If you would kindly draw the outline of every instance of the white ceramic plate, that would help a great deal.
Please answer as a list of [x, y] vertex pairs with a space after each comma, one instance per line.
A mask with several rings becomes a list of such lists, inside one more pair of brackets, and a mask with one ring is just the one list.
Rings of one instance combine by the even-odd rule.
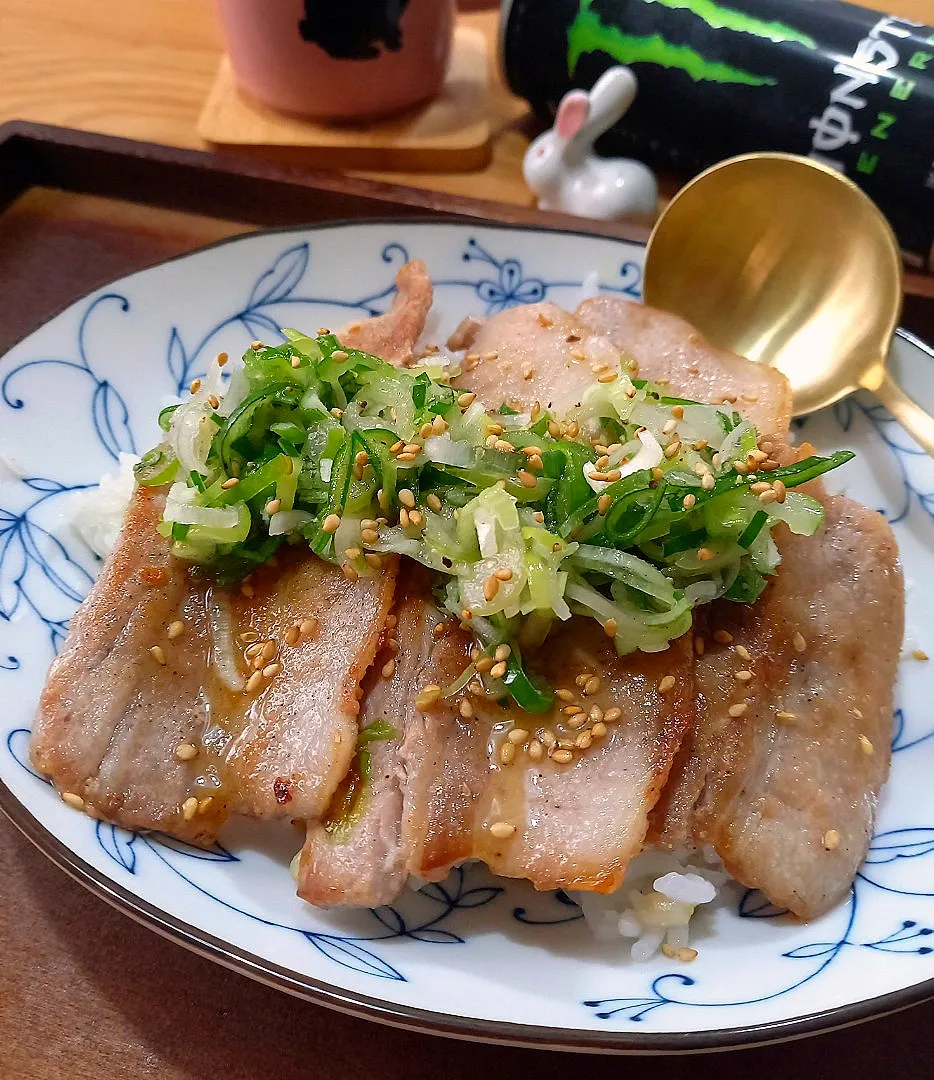
[[[934, 666], [908, 657], [900, 669], [892, 771], [870, 853], [845, 904], [806, 926], [774, 911], [760, 895], [734, 887], [719, 911], [696, 918], [697, 961], [687, 967], [662, 957], [639, 966], [628, 959], [625, 942], [609, 947], [593, 940], [567, 899], [492, 878], [476, 865], [455, 872], [445, 884], [409, 893], [393, 908], [347, 914], [318, 912], [296, 899], [286, 863], [297, 845], [296, 833], [267, 826], [236, 826], [211, 852], [95, 822], [67, 808], [27, 764], [28, 727], [48, 665], [98, 567], [62, 521], [69, 493], [95, 483], [122, 450], [144, 450], [156, 440], [156, 410], [184, 388], [217, 350], [239, 351], [256, 336], [274, 341], [279, 325], [337, 326], [388, 306], [396, 270], [409, 256], [424, 258], [436, 285], [436, 340], [468, 313], [484, 314], [544, 298], [572, 307], [583, 279], [596, 270], [603, 289], [638, 299], [642, 250], [638, 246], [581, 235], [470, 225], [387, 222], [247, 235], [133, 275], [85, 297], [30, 336], [0, 361], [0, 698], [0, 803], [17, 825], [63, 868], [128, 913], [220, 962], [309, 999], [388, 1022], [474, 1038], [567, 1047], [654, 1051], [716, 1048], [800, 1034], [890, 1011], [934, 993], [934, 721]], [[924, 618], [934, 601], [934, 466], [872, 398], [858, 396], [808, 421], [803, 433], [824, 452], [847, 445], [860, 451], [858, 461], [830, 478], [894, 523], [908, 578], [908, 649], [934, 649]], [[903, 335], [894, 344], [894, 359], [907, 390], [934, 408], [934, 352]]]

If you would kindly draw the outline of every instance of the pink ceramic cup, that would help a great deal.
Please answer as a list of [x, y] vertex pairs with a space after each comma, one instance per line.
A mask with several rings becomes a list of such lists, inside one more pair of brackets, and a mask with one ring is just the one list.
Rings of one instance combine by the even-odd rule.
[[216, 0], [235, 77], [241, 90], [278, 110], [317, 119], [345, 120], [383, 115], [399, 111], [436, 95], [443, 83], [453, 35], [455, 0]]

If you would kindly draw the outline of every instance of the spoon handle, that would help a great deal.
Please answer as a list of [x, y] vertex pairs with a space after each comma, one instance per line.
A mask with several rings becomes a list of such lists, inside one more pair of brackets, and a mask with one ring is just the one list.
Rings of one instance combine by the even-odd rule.
[[876, 396], [902, 426], [919, 444], [928, 454], [934, 457], [934, 418], [906, 394], [886, 371], [880, 384], [871, 388]]

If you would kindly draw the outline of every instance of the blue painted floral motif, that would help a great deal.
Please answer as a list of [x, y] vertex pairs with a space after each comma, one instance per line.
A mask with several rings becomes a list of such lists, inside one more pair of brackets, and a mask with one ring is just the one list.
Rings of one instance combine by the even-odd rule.
[[0, 394], [4, 403], [12, 409], [21, 410], [28, 404], [23, 398], [11, 395], [13, 391], [12, 382], [26, 372], [49, 366], [71, 369], [87, 376], [91, 384], [90, 408], [94, 429], [100, 442], [109, 455], [116, 460], [120, 452], [136, 453], [136, 445], [130, 425], [128, 410], [123, 396], [110, 382], [95, 373], [88, 356], [87, 338], [94, 315], [105, 306], [109, 308], [116, 304], [121, 314], [129, 314], [130, 304], [126, 297], [115, 293], [105, 293], [92, 300], [80, 319], [76, 344], [76, 357], [70, 358], [54, 357], [33, 359], [20, 364], [7, 373], [0, 384]]
[[[47, 628], [53, 652], [57, 651], [67, 632], [67, 618], [62, 614], [80, 603], [93, 580], [87, 570], [70, 555], [62, 542], [37, 520], [40, 511], [49, 500], [85, 489], [88, 485], [66, 486], [48, 478], [26, 477], [20, 483], [30, 501], [16, 509], [0, 506], [0, 622], [11, 622], [24, 607]], [[21, 666], [16, 656], [0, 657], [0, 671], [15, 671]]]

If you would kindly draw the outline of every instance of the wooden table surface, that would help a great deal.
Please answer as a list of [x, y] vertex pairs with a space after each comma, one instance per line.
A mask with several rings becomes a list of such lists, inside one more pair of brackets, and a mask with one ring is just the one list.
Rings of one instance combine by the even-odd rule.
[[[754, 1076], [762, 1080], [797, 1075], [827, 1078], [930, 1077], [934, 1055], [934, 1002], [867, 1025], [797, 1043], [714, 1056], [642, 1061], [562, 1055], [451, 1042], [376, 1026], [300, 1002], [230, 973], [163, 940], [106, 906], [47, 862], [5, 820], [0, 822], [0, 1080], [252, 1080], [263, 1076], [348, 1080], [376, 1075], [391, 1080], [443, 1076], [448, 1080], [534, 1073], [543, 1080], [584, 1074], [597, 1080], [655, 1067], [673, 1079]], [[220, 41], [207, 0], [0, 0], [0, 120], [24, 118], [185, 146], [198, 146], [195, 122], [219, 61]], [[483, 172], [460, 175], [391, 175], [393, 181], [515, 203], [529, 202], [518, 168], [529, 135], [522, 121], [527, 109], [494, 80], [490, 106], [497, 132], [492, 163]], [[903, 15], [931, 19], [934, 0], [891, 0], [890, 8]], [[486, 12], [464, 17], [493, 37], [495, 17]]]

